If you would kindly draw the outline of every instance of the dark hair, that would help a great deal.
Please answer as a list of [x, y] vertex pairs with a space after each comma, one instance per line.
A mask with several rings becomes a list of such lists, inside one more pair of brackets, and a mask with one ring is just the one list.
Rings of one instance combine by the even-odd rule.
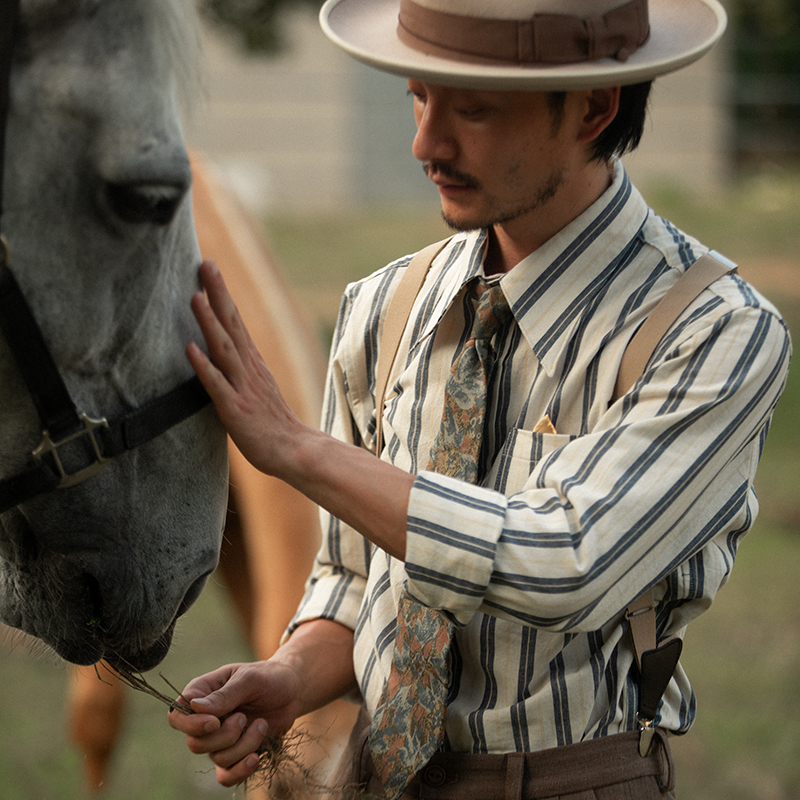
[[[620, 94], [619, 109], [615, 117], [593, 142], [590, 154], [591, 160], [609, 160], [613, 155], [621, 156], [636, 149], [643, 133], [649, 96], [653, 81], [645, 82], [621, 87]], [[549, 92], [548, 97], [548, 104], [553, 116], [554, 129], [558, 129], [563, 115], [566, 92]]]

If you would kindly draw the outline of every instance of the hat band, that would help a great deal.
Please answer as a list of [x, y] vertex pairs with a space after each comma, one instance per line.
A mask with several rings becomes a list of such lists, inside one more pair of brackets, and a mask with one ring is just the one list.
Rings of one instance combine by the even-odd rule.
[[418, 51], [457, 60], [503, 62], [526, 64], [565, 64], [592, 61], [608, 57], [624, 61], [649, 38], [649, 28], [647, 0], [632, 0], [602, 15], [585, 17], [565, 14], [535, 14], [526, 20], [509, 20], [466, 16], [430, 9], [410, 0], [401, 0], [397, 33], [402, 42]]

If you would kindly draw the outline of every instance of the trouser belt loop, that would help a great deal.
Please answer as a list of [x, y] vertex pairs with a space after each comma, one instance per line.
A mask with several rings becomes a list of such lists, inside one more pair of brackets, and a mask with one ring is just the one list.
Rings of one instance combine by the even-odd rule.
[[511, 753], [506, 756], [505, 800], [522, 800], [523, 795], [525, 772], [525, 754], [519, 753]]
[[675, 788], [675, 767], [674, 762], [668, 742], [668, 737], [665, 731], [661, 729], [656, 729], [655, 737], [659, 744], [658, 751], [658, 757], [661, 768], [661, 772], [657, 779], [661, 793], [674, 792]]

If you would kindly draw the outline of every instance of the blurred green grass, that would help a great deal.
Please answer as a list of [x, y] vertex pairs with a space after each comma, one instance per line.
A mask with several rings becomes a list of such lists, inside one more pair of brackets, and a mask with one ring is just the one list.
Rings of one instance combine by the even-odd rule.
[[[711, 610], [690, 626], [683, 661], [698, 695], [698, 721], [689, 735], [675, 741], [679, 800], [797, 800], [800, 796], [800, 565], [800, 497], [796, 489], [800, 475], [800, 382], [794, 369], [774, 420], [756, 485], [763, 505], [755, 528], [743, 542], [730, 583], [723, 589]], [[652, 205], [675, 223], [742, 264], [742, 271], [781, 309], [797, 339], [800, 328], [800, 276], [791, 271], [800, 269], [800, 175], [777, 174], [740, 181], [720, 196], [700, 200], [671, 187], [647, 195]], [[329, 337], [342, 288], [392, 259], [447, 234], [434, 206], [423, 209], [381, 209], [309, 217], [272, 217], [266, 221], [268, 237], [303, 303], [318, 323], [323, 341]], [[65, 717], [66, 668], [50, 659], [0, 646], [0, 800], [80, 800], [88, 796], [82, 782], [80, 755], [68, 744]], [[104, 795], [109, 800], [184, 800], [231, 796], [232, 792], [216, 788], [206, 760], [189, 754], [181, 736], [167, 727], [165, 708], [152, 699], [130, 692], [126, 727]], [[250, 658], [221, 585], [213, 582], [180, 624], [173, 649], [159, 669], [176, 686], [223, 663]], [[789, 281], [776, 282], [758, 268], [767, 262], [788, 267]]]

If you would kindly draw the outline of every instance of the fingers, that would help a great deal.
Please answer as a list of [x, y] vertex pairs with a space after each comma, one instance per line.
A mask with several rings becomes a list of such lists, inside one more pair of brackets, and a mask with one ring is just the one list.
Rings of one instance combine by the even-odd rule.
[[216, 729], [200, 735], [187, 734], [186, 740], [189, 750], [196, 754], [209, 754], [215, 764], [225, 767], [231, 766], [259, 747], [267, 731], [266, 723], [261, 719], [256, 719], [248, 726], [247, 715], [238, 711], [217, 724]]
[[192, 344], [186, 349], [191, 361], [193, 357], [199, 356], [198, 363], [208, 372], [210, 366], [216, 367], [214, 371], [209, 371], [212, 376], [218, 371], [219, 376], [234, 385], [243, 368], [240, 355], [231, 336], [221, 323], [217, 315], [202, 292], [198, 292], [192, 299], [191, 307], [207, 346], [211, 364], [205, 364], [208, 360], [196, 345]]
[[[218, 269], [213, 261], [207, 260], [200, 265], [199, 278], [207, 300], [205, 307], [197, 300], [193, 301], [193, 307], [196, 303], [205, 320], [215, 333], [215, 339], [222, 347], [221, 356], [228, 355], [228, 339], [233, 346], [233, 351], [243, 356], [250, 350], [251, 340], [245, 325]], [[220, 335], [223, 330], [226, 336]], [[202, 293], [198, 293], [202, 299]]]
[[194, 679], [181, 693], [181, 704], [189, 705], [194, 713], [185, 714], [176, 709], [170, 712], [168, 718], [171, 727], [184, 733], [189, 750], [196, 754], [207, 754], [216, 766], [218, 782], [225, 786], [233, 786], [249, 777], [257, 768], [260, 760], [257, 751], [266, 736], [279, 737], [288, 731], [301, 712], [301, 684], [296, 670], [279, 659], [260, 662], [230, 664]]
[[[219, 719], [205, 715], [185, 715], [178, 712], [170, 712], [170, 725], [177, 729], [187, 731], [186, 742], [189, 749], [194, 754], [208, 754], [217, 769], [217, 781], [225, 786], [234, 786], [249, 777], [257, 768], [259, 761], [258, 750], [268, 733], [268, 727], [264, 720], [256, 719], [248, 727], [246, 714], [235, 713], [220, 723]], [[187, 732], [190, 730], [198, 730], [197, 736]], [[172, 719], [175, 715], [182, 718], [179, 722]]]
[[221, 728], [221, 721], [237, 708], [238, 697], [230, 695], [228, 684], [241, 665], [230, 664], [194, 679], [182, 690], [179, 700], [184, 705], [189, 705], [195, 713], [186, 714], [177, 709], [169, 712], [168, 721], [171, 727], [193, 737], [201, 737], [215, 732]]
[[248, 779], [258, 768], [260, 761], [259, 755], [253, 752], [241, 761], [235, 764], [230, 768], [225, 768], [217, 766], [216, 773], [218, 783], [225, 787], [233, 787]]
[[257, 751], [263, 742], [268, 732], [267, 724], [262, 719], [257, 719], [250, 725], [239, 730], [239, 738], [230, 746], [211, 753], [210, 757], [217, 768], [217, 779], [223, 786], [233, 786], [244, 780], [252, 774], [258, 766], [259, 758]]
[[187, 357], [219, 410], [219, 403], [236, 406], [236, 400], [244, 400], [254, 385], [253, 377], [268, 371], [244, 323], [219, 271], [213, 261], [203, 261], [199, 273], [202, 289], [192, 297], [191, 306], [206, 343], [208, 356], [193, 342], [186, 347]]
[[194, 716], [212, 715], [220, 719], [226, 717], [239, 707], [257, 697], [262, 688], [249, 679], [250, 673], [257, 672], [253, 664], [234, 663], [226, 665], [196, 678], [188, 683], [181, 693], [181, 698], [196, 712]]
[[168, 715], [168, 723], [172, 728], [185, 734], [196, 738], [205, 736], [213, 733], [221, 728], [221, 723], [218, 717], [208, 714], [194, 713], [196, 714], [187, 714], [178, 710], [171, 710]]
[[264, 680], [260, 679], [262, 664], [231, 664], [192, 680], [181, 693], [181, 703], [190, 705], [194, 713], [186, 714], [176, 709], [169, 713], [168, 720], [171, 727], [184, 733], [189, 750], [196, 754], [207, 754], [216, 766], [218, 782], [225, 786], [234, 786], [247, 778], [257, 769], [259, 762], [257, 751], [268, 734], [269, 726], [261, 711], [255, 709], [265, 690]]

